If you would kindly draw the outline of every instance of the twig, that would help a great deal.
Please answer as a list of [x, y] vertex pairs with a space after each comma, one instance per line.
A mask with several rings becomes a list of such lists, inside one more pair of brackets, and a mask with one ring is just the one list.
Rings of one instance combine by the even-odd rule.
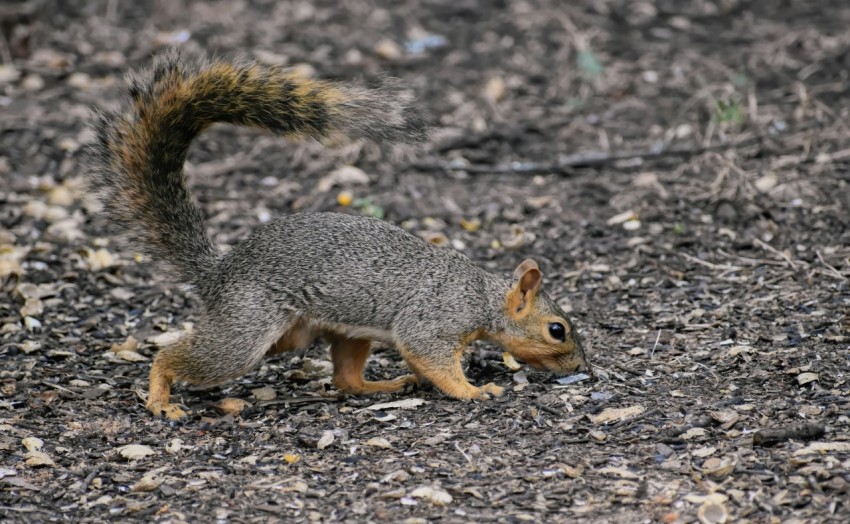
[[79, 488], [80, 493], [85, 493], [90, 485], [93, 481], [101, 472], [105, 467], [103, 463], [100, 463], [93, 467], [89, 474], [85, 478]]
[[263, 407], [290, 404], [298, 404], [321, 403], [327, 402], [328, 403], [338, 402], [342, 399], [339, 397], [294, 397], [290, 398], [260, 402], [256, 405]]
[[793, 260], [786, 254], [780, 251], [766, 243], [757, 238], [752, 239], [753, 244], [782, 258], [795, 271], [797, 267]]
[[546, 412], [554, 416], [559, 417], [563, 417], [564, 413], [556, 408], [547, 405], [539, 402], [534, 405], [541, 410]]
[[798, 425], [774, 429], [763, 429], [756, 431], [753, 435], [753, 446], [769, 447], [791, 439], [794, 439], [806, 441], [815, 439], [824, 435], [825, 431], [825, 427], [822, 423], [814, 422], [807, 422]]
[[62, 386], [45, 381], [40, 382], [46, 386], [48, 386], [61, 391], [69, 394], [75, 397], [79, 397], [81, 395], [76, 392]]
[[824, 259], [820, 251], [821, 250], [815, 250], [816, 254], [820, 262], [827, 268], [829, 273], [840, 280], [844, 280], [845, 278], [835, 267], [827, 263]]
[[481, 164], [471, 164], [467, 165], [443, 162], [431, 163], [420, 163], [412, 164], [415, 168], [426, 171], [462, 171], [472, 174], [523, 174], [527, 175], [542, 174], [552, 174], [573, 175], [576, 168], [589, 168], [609, 165], [624, 161], [643, 159], [649, 160], [670, 157], [686, 157], [695, 156], [710, 151], [732, 149], [760, 141], [761, 137], [756, 135], [752, 135], [736, 140], [724, 142], [713, 145], [641, 151], [634, 151], [616, 154], [605, 152], [591, 152], [565, 156], [554, 162], [512, 162], [508, 164], [493, 165]]
[[728, 253], [721, 249], [716, 252], [722, 256], [729, 258], [734, 258], [753, 266], [766, 265], [778, 266], [787, 267], [787, 263], [780, 261], [765, 259], [758, 259], [747, 257], [740, 255]]
[[653, 407], [653, 409], [626, 419], [622, 420], [611, 427], [612, 432], [620, 430], [627, 426], [644, 419], [650, 417], [658, 415], [661, 413], [659, 409]]
[[234, 171], [256, 167], [256, 163], [252, 158], [247, 155], [239, 155], [219, 161], [211, 161], [196, 165], [186, 164], [185, 169], [186, 173], [191, 177], [196, 178], [211, 178], [227, 174]]
[[466, 460], [469, 464], [473, 464], [471, 457], [461, 449], [458, 441], [454, 441], [454, 446], [457, 450]]
[[13, 511], [21, 513], [27, 513], [34, 512], [47, 513], [47, 510], [42, 509], [34, 506], [0, 506], [0, 510], [7, 511]]
[[643, 373], [632, 368], [619, 363], [612, 363], [613, 366], [620, 370], [631, 374], [637, 376], [643, 376]]
[[729, 271], [729, 270], [738, 271], [742, 269], [741, 267], [729, 265], [730, 264], [721, 265], [709, 262], [703, 260], [683, 252], [677, 254], [688, 260], [695, 263], [714, 270], [718, 270]]
[[695, 362], [696, 365], [704, 368], [714, 377], [715, 383], [719, 383], [719, 378], [713, 370], [704, 364], [703, 364], [699, 362]]
[[1, 30], [0, 32], [0, 60], [5, 64], [12, 65], [13, 59], [10, 48], [6, 39]]
[[661, 331], [659, 328], [655, 342], [650, 353], [650, 359], [652, 359], [654, 355], [654, 353], [658, 345], [660, 338]]

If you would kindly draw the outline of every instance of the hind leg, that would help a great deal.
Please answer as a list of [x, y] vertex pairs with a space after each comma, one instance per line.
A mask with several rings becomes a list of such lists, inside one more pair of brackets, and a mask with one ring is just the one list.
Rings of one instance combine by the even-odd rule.
[[154, 360], [150, 374], [149, 393], [146, 408], [155, 416], [161, 416], [174, 421], [181, 420], [187, 417], [187, 413], [178, 406], [169, 402], [171, 385], [174, 380], [174, 371], [167, 362], [182, 351], [176, 345], [159, 351]]
[[244, 314], [240, 317], [203, 319], [194, 333], [175, 344], [160, 350], [155, 357], [150, 375], [150, 388], [146, 407], [155, 416], [164, 416], [171, 420], [182, 420], [188, 414], [178, 406], [170, 403], [170, 389], [173, 382], [185, 382], [189, 384], [203, 386], [219, 384], [243, 375], [255, 367], [273, 344], [292, 326], [293, 320], [289, 318], [278, 319], [274, 322], [269, 322], [269, 318], [253, 318]]
[[392, 380], [378, 381], [368, 381], [363, 379], [363, 372], [371, 347], [371, 341], [360, 339], [352, 339], [337, 335], [327, 335], [331, 342], [331, 356], [334, 367], [333, 382], [337, 388], [347, 393], [355, 395], [382, 392], [399, 392], [408, 385], [417, 383], [416, 377], [412, 375], [405, 375]]
[[319, 335], [318, 331], [302, 318], [300, 318], [291, 323], [291, 325], [271, 347], [265, 355], [270, 356], [286, 352], [307, 348], [315, 339]]

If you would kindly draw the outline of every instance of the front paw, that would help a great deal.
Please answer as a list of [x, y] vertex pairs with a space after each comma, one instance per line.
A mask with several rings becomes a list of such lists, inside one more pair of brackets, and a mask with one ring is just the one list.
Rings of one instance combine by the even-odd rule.
[[489, 395], [492, 395], [496, 397], [501, 397], [504, 393], [504, 388], [493, 383], [489, 383], [482, 386], [481, 389], [487, 395], [487, 399], [489, 399]]

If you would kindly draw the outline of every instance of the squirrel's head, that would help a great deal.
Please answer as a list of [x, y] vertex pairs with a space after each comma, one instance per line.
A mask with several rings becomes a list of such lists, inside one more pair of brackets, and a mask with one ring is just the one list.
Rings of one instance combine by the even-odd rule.
[[493, 335], [493, 340], [501, 345], [515, 357], [537, 368], [560, 373], [579, 371], [590, 371], [590, 366], [585, 356], [581, 341], [572, 324], [559, 306], [541, 291], [542, 274], [536, 263], [528, 258], [520, 264], [514, 272], [512, 285], [505, 297], [505, 307], [507, 319], [507, 327], [503, 332]]

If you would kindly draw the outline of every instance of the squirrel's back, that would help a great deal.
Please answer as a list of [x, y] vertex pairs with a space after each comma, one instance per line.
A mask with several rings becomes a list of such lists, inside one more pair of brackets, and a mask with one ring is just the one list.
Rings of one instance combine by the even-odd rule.
[[95, 163], [88, 176], [90, 184], [112, 222], [125, 229], [142, 250], [173, 267], [181, 279], [195, 285], [204, 281], [209, 270], [217, 264], [221, 255], [207, 234], [202, 214], [187, 191], [183, 167], [191, 141], [212, 123], [221, 122], [264, 129], [285, 136], [302, 136], [319, 139], [341, 134], [384, 142], [417, 142], [426, 138], [422, 121], [410, 106], [412, 98], [391, 79], [381, 77], [365, 87], [304, 78], [288, 70], [249, 62], [187, 60], [172, 51], [156, 59], [153, 66], [130, 77], [130, 102], [122, 112], [100, 112], [94, 124], [96, 140], [90, 149]]
[[[503, 278], [488, 274], [461, 253], [426, 242], [389, 223], [373, 218], [337, 213], [298, 213], [280, 217], [262, 226], [225, 255], [213, 277], [198, 290], [203, 297], [207, 289], [215, 293], [254, 286], [256, 294], [271, 297], [283, 307], [294, 307], [305, 315], [353, 325], [384, 323], [387, 328], [394, 318], [415, 300], [440, 300], [443, 309], [474, 306], [476, 302], [494, 297], [496, 292], [508, 290]], [[470, 314], [465, 312], [457, 317], [469, 318]]]

